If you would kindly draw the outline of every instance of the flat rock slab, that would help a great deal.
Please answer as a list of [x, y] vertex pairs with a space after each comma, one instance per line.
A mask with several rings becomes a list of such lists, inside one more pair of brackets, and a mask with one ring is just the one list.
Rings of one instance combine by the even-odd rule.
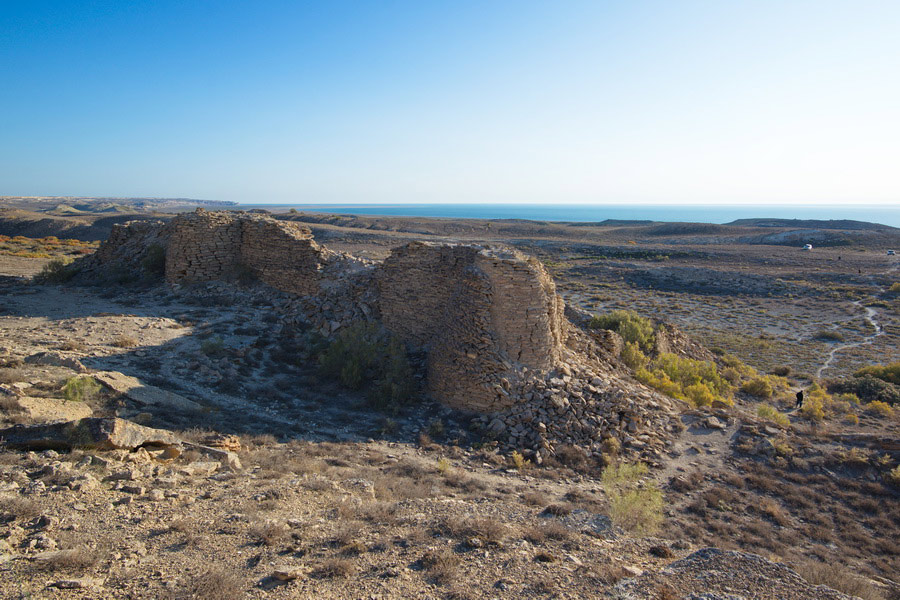
[[52, 449], [59, 450], [70, 450], [74, 448], [80, 448], [101, 450], [126, 449], [130, 450], [146, 445], [174, 445], [180, 442], [171, 432], [141, 426], [118, 418], [84, 418], [68, 422], [33, 425], [17, 425], [0, 431], [0, 438], [6, 446], [17, 449], [36, 450]]
[[49, 398], [36, 398], [25, 396], [18, 398], [18, 405], [28, 413], [31, 420], [35, 422], [49, 422], [78, 420], [89, 417], [93, 414], [91, 407], [82, 402], [70, 402]]
[[92, 375], [95, 379], [110, 389], [125, 396], [138, 403], [145, 406], [179, 410], [183, 411], [192, 412], [201, 410], [201, 405], [176, 394], [142, 382], [138, 379], [116, 371], [101, 371]]
[[86, 367], [75, 357], [66, 355], [56, 351], [44, 351], [29, 356], [24, 359], [25, 364], [31, 364], [62, 367], [68, 368], [82, 374], [87, 371]]

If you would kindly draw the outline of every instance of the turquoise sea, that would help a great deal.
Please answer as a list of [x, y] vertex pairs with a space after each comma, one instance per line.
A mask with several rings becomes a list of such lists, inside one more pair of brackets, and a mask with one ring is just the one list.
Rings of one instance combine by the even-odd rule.
[[543, 221], [597, 222], [609, 219], [620, 220], [643, 220], [673, 222], [727, 223], [737, 219], [754, 218], [815, 219], [830, 220], [849, 219], [900, 227], [900, 206], [785, 205], [775, 206], [735, 205], [724, 206], [708, 205], [596, 205], [574, 204], [342, 204], [247, 204], [238, 206], [242, 209], [261, 208], [278, 211], [293, 208], [302, 211], [340, 214], [373, 215], [497, 219], [523, 219]]

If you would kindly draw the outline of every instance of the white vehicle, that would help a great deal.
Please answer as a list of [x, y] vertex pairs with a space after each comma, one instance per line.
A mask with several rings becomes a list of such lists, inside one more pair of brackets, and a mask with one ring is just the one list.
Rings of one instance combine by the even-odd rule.
[[891, 249], [890, 249], [888, 250], [887, 251], [887, 255], [891, 256], [895, 255], [895, 251]]
[[803, 250], [809, 251], [813, 249], [813, 246], [810, 244], [806, 244], [805, 246], [804, 244]]

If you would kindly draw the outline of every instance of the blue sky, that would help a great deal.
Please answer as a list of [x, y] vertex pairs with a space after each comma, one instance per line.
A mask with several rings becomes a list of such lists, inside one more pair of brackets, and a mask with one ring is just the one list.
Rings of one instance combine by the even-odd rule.
[[676, 1], [440, 2], [26, 1], [0, 3], [0, 195], [164, 196], [276, 203], [513, 202], [580, 203], [795, 203], [900, 204], [900, 1]]

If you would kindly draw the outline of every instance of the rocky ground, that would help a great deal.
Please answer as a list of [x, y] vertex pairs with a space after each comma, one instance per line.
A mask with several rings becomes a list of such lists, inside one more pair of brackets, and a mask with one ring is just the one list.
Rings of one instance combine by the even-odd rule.
[[[362, 397], [322, 378], [300, 348], [285, 345], [291, 334], [280, 317], [289, 299], [266, 290], [215, 284], [181, 294], [159, 286], [112, 287], [34, 286], [19, 277], [39, 271], [43, 260], [0, 256], [1, 427], [88, 417], [119, 418], [172, 432], [175, 439], [141, 449], [5, 449], [0, 456], [0, 596], [12, 598], [282, 598], [318, 596], [328, 598], [843, 598], [816, 583], [828, 584], [864, 598], [897, 598], [899, 503], [896, 489], [886, 482], [884, 455], [897, 462], [898, 420], [862, 413], [858, 425], [830, 422], [813, 428], [794, 413], [785, 427], [758, 419], [754, 403], [739, 397], [734, 408], [682, 411], [671, 443], [647, 478], [662, 486], [666, 520], [654, 534], [630, 532], [611, 524], [608, 490], [581, 456], [564, 457], [542, 466], [523, 464], [480, 437], [465, 417], [429, 403], [392, 415], [373, 412]], [[896, 300], [883, 294], [893, 267], [863, 252], [848, 269], [869, 269], [872, 278], [853, 283], [856, 296], [833, 299], [835, 274], [814, 297], [708, 294], [651, 288], [643, 279], [595, 279], [576, 270], [599, 259], [570, 257], [557, 248], [543, 257], [558, 274], [563, 294], [586, 307], [634, 306], [723, 331], [746, 361], [765, 369], [754, 353], [775, 354], [783, 365], [800, 355], [803, 374], [811, 376], [836, 345], [872, 341], [837, 351], [828, 368], [849, 371], [845, 356], [896, 358]], [[104, 385], [81, 399], [64, 399], [63, 384], [86, 372]], [[408, 234], [392, 232], [377, 241], [346, 235], [344, 250], [367, 250], [375, 259], [382, 244]], [[806, 289], [817, 265], [772, 258], [782, 276], [793, 268]], [[840, 342], [813, 341], [816, 330], [836, 324], [846, 336]], [[871, 304], [885, 334], [875, 337], [861, 309]], [[766, 349], [738, 337], [758, 327], [774, 338], [749, 337], [773, 345]], [[635, 268], [650, 259], [630, 257], [625, 262]], [[795, 345], [781, 334], [800, 331]]]

